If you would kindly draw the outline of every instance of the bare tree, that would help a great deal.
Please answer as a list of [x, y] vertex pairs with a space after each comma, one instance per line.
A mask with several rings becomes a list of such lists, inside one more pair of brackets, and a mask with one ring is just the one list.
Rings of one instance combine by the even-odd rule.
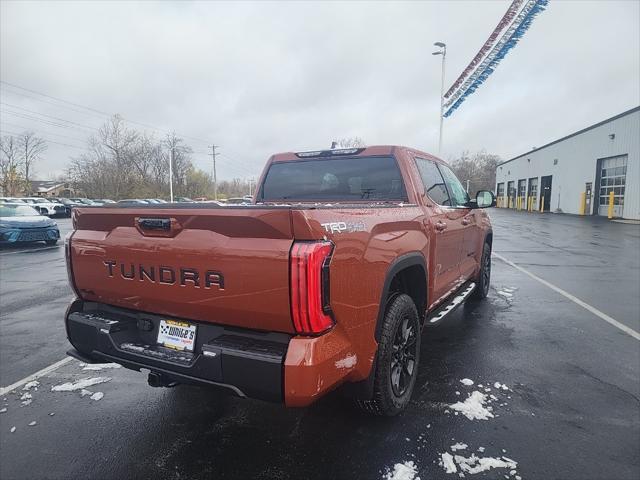
[[20, 148], [17, 139], [12, 136], [5, 136], [0, 139], [0, 184], [4, 195], [11, 196], [17, 195], [24, 189], [24, 177], [22, 171], [22, 163], [20, 153]]
[[211, 183], [207, 173], [193, 167], [190, 157], [193, 149], [175, 134], [170, 134], [160, 141], [151, 136], [127, 127], [121, 117], [115, 116], [104, 124], [97, 134], [89, 138], [87, 152], [71, 160], [68, 171], [68, 177], [75, 189], [83, 191], [86, 195], [96, 198], [106, 198], [121, 199], [126, 197], [151, 198], [168, 196], [169, 170], [169, 159], [173, 158], [173, 172], [174, 190], [177, 195], [194, 196], [208, 196], [211, 189]]
[[468, 180], [469, 188], [469, 193], [472, 197], [478, 190], [489, 190], [493, 191], [495, 189], [496, 167], [500, 160], [499, 156], [487, 153], [484, 150], [471, 155], [467, 152], [463, 152], [460, 157], [450, 162], [451, 167], [461, 182], [466, 186]]
[[36, 136], [34, 132], [28, 131], [21, 134], [18, 139], [18, 142], [21, 153], [22, 161], [22, 165], [24, 169], [24, 178], [27, 183], [28, 188], [30, 188], [31, 175], [33, 171], [34, 164], [47, 149], [46, 141], [42, 138]]

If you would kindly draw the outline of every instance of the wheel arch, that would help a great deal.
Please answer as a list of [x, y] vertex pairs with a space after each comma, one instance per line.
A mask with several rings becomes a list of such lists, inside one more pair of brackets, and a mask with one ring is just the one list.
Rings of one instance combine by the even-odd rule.
[[381, 294], [378, 313], [376, 321], [375, 336], [376, 341], [379, 342], [385, 314], [389, 300], [394, 297], [394, 293], [406, 293], [413, 299], [421, 319], [426, 309], [427, 301], [427, 290], [428, 282], [426, 262], [424, 256], [421, 252], [410, 252], [395, 259], [388, 268], [385, 277]]

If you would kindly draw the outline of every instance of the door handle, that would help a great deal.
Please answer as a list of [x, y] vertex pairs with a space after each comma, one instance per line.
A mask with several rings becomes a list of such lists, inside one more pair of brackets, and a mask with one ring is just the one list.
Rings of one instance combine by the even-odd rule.
[[462, 224], [462, 225], [466, 226], [470, 224], [471, 223], [471, 219], [466, 217], [464, 217], [461, 222]]
[[441, 221], [437, 221], [435, 224], [435, 229], [438, 231], [443, 231], [447, 228], [447, 224], [445, 222]]

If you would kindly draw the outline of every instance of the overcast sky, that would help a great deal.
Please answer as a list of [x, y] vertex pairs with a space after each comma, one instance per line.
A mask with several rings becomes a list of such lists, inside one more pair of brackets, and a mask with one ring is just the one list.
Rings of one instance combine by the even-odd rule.
[[[0, 78], [6, 82], [166, 130], [173, 130], [186, 137], [194, 149], [194, 164], [211, 172], [207, 144], [220, 144], [219, 178], [257, 176], [271, 152], [327, 148], [335, 137], [359, 136], [368, 144], [402, 144], [437, 153], [440, 82], [440, 57], [431, 56], [433, 42], [442, 41], [448, 44], [446, 83], [448, 87], [475, 54], [508, 7], [510, 1], [338, 2], [225, 3], [221, 2], [1, 2]], [[640, 104], [640, 1], [552, 1], [547, 10], [538, 16], [521, 42], [510, 52], [487, 82], [445, 121], [442, 157], [449, 160], [464, 151], [486, 150], [507, 159]], [[68, 146], [51, 143], [44, 159], [36, 166], [37, 178], [47, 179], [64, 172], [69, 157], [80, 153], [88, 135], [105, 120], [99, 114], [1, 84], [2, 133], [32, 129], [45, 138]]]

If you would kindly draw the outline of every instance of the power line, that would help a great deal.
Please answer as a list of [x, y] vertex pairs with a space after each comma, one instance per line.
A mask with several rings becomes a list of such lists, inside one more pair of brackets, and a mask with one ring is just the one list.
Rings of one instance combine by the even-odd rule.
[[[1, 112], [19, 118], [36, 121], [49, 126], [80, 131], [84, 133], [88, 130], [99, 131], [100, 129], [92, 126], [72, 121], [59, 117], [42, 113], [1, 101], [0, 104], [23, 111], [17, 112], [5, 109]], [[0, 80], [4, 87], [9, 87], [27, 92], [66, 104], [62, 105], [19, 92], [8, 90], [12, 93], [57, 107], [66, 109], [87, 115], [91, 115], [97, 118], [112, 117], [110, 113], [27, 88], [8, 82]], [[224, 169], [229, 169], [244, 176], [255, 176], [254, 167], [239, 161], [227, 155], [216, 153], [216, 156], [220, 156], [229, 161], [224, 163]], [[140, 122], [122, 118], [129, 123], [139, 125], [160, 132], [171, 133], [171, 131]], [[181, 137], [209, 144], [209, 142], [200, 138], [183, 135], [176, 132]], [[197, 151], [193, 154], [212, 155], [207, 152]], [[92, 113], [88, 114], [68, 105], [85, 110]], [[62, 145], [67, 145], [60, 142], [50, 141]], [[62, 134], [51, 134], [64, 137]], [[82, 148], [77, 146], [70, 146], [74, 148]]]
[[[49, 143], [51, 143], [82, 150], [86, 150], [86, 147], [81, 147], [76, 145], [72, 145], [60, 142], [58, 142], [48, 139], [44, 139]], [[14, 135], [18, 135], [16, 136], [22, 135], [22, 133], [14, 132], [7, 130], [4, 129], [0, 127], [0, 132], [9, 133], [7, 134]]]
[[34, 131], [41, 135], [51, 135], [58, 136], [78, 141], [83, 142], [87, 140], [76, 137], [73, 137], [56, 133], [50, 132], [43, 132], [35, 130], [31, 127], [27, 127], [9, 122], [0, 122], [4, 125], [8, 125], [12, 126], [16, 128], [22, 129], [25, 131]]
[[74, 122], [58, 117], [38, 112], [4, 102], [0, 101], [0, 104], [13, 108], [16, 108], [23, 111], [33, 114], [38, 115], [60, 121], [73, 125], [83, 128], [87, 128], [99, 131], [99, 128], [84, 125]]
[[70, 129], [83, 132], [83, 133], [87, 133], [87, 130], [82, 130], [76, 127], [55, 122], [41, 118], [36, 117], [19, 112], [15, 112], [7, 110], [2, 110], [2, 114], [12, 115], [19, 118], [23, 119], [32, 120], [54, 127]]
[[[76, 103], [30, 89], [8, 82], [0, 80], [2, 84], [48, 98], [64, 103], [88, 110], [108, 117], [114, 116], [112, 114], [90, 107]], [[168, 133], [173, 133], [172, 130], [163, 129], [152, 125], [136, 121], [129, 119], [125, 119], [130, 123], [139, 125], [156, 131]], [[211, 143], [209, 141], [198, 138], [185, 135], [175, 132], [178, 136], [207, 144]]]

